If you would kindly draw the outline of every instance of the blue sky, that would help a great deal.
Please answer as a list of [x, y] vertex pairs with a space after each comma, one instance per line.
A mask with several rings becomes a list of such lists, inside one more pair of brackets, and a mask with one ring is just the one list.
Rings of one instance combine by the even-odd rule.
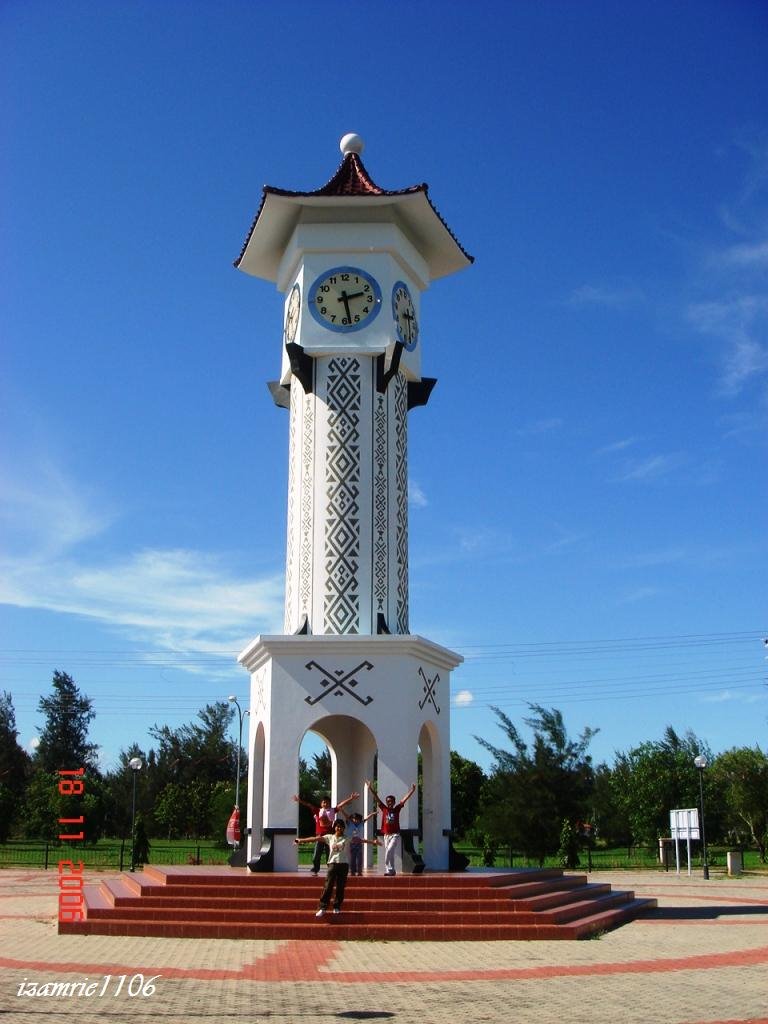
[[428, 181], [432, 200], [476, 262], [472, 268], [434, 284], [422, 299], [423, 372], [439, 381], [428, 407], [410, 414], [411, 630], [465, 654], [455, 678], [452, 746], [488, 766], [475, 734], [500, 742], [491, 704], [521, 722], [528, 701], [562, 709], [570, 733], [598, 726], [591, 750], [599, 761], [674, 727], [693, 730], [716, 750], [768, 742], [766, 670], [766, 432], [768, 409], [768, 5], [744, 0], [622, 4], [597, 2], [317, 4], [5, 0], [0, 9], [2, 391], [0, 686], [13, 694], [21, 742], [31, 744], [42, 719], [35, 709], [56, 668], [70, 673], [97, 710], [91, 733], [108, 768], [131, 740], [147, 746], [151, 724], [189, 722], [203, 704], [249, 688], [234, 656], [254, 635], [281, 631], [288, 417], [274, 407], [264, 384], [279, 373], [282, 303], [274, 287], [232, 269], [266, 184], [305, 190], [325, 184], [341, 160], [337, 141], [349, 130], [362, 134], [369, 174], [387, 189]]

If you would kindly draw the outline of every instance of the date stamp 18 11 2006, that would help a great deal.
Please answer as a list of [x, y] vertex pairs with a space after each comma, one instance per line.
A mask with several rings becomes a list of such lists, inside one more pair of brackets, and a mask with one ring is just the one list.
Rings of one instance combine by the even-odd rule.
[[[63, 859], [58, 861], [58, 917], [60, 921], [78, 921], [84, 919], [83, 870], [83, 862], [70, 859]], [[85, 791], [84, 766], [77, 769], [59, 769], [58, 792], [63, 797], [81, 797]], [[70, 829], [58, 835], [59, 840], [70, 842], [82, 842], [85, 837], [85, 821], [84, 816], [58, 818], [59, 826], [80, 826], [79, 832]]]

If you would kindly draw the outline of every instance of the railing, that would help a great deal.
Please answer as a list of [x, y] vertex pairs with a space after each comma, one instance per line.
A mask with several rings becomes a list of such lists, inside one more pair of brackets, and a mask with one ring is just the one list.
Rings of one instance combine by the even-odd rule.
[[[126, 839], [112, 843], [100, 843], [96, 845], [72, 844], [50, 841], [12, 841], [0, 845], [0, 867], [24, 866], [56, 869], [59, 861], [64, 860], [82, 861], [85, 867], [121, 871], [130, 866], [131, 852], [131, 842]], [[168, 845], [150, 842], [149, 863], [162, 865], [185, 864], [226, 864], [231, 853], [229, 848], [214, 847], [192, 842], [188, 845]]]
[[[578, 869], [583, 871], [616, 870], [663, 870], [664, 866], [659, 859], [658, 846], [650, 847], [634, 846], [622, 849], [584, 849], [580, 851]], [[563, 867], [559, 859], [555, 856], [546, 857], [542, 865], [538, 858], [530, 858], [519, 852], [511, 850], [498, 850], [494, 862], [494, 867], [535, 868], [542, 867]], [[469, 847], [459, 843], [456, 848], [470, 858], [470, 867], [485, 867], [483, 849], [476, 847]]]

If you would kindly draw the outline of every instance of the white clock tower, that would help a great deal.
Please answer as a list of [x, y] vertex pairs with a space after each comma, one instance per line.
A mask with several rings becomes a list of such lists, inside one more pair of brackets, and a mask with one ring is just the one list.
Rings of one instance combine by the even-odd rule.
[[[421, 376], [420, 296], [432, 281], [472, 263], [428, 198], [426, 184], [390, 192], [373, 183], [361, 160], [362, 140], [349, 134], [341, 142], [343, 160], [334, 177], [320, 189], [304, 193], [265, 186], [260, 207], [235, 267], [273, 282], [285, 297], [281, 377], [269, 385], [276, 403], [290, 410], [285, 618], [283, 635], [258, 636], [238, 658], [251, 675], [250, 701], [247, 862], [251, 870], [293, 870], [297, 867], [296, 835], [299, 748], [308, 729], [320, 735], [330, 748], [332, 766], [332, 802], [359, 790], [358, 808], [366, 814], [364, 783], [377, 769], [379, 793], [401, 797], [417, 777], [417, 752], [422, 752], [421, 806], [410, 800], [402, 815], [405, 870], [448, 869], [450, 861], [449, 699], [450, 673], [462, 660], [458, 655], [409, 632], [407, 418], [410, 408], [426, 404], [435, 381]], [[421, 820], [420, 853], [415, 844], [419, 811]]]

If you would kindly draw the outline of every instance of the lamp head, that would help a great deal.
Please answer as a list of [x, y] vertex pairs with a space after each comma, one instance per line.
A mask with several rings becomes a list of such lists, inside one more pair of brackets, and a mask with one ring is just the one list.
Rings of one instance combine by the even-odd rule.
[[707, 767], [708, 763], [707, 758], [703, 755], [697, 755], [694, 759], [694, 765], [698, 770], [703, 771]]
[[141, 758], [137, 757], [132, 757], [128, 763], [128, 766], [135, 772], [141, 770], [143, 766], [143, 762]]

